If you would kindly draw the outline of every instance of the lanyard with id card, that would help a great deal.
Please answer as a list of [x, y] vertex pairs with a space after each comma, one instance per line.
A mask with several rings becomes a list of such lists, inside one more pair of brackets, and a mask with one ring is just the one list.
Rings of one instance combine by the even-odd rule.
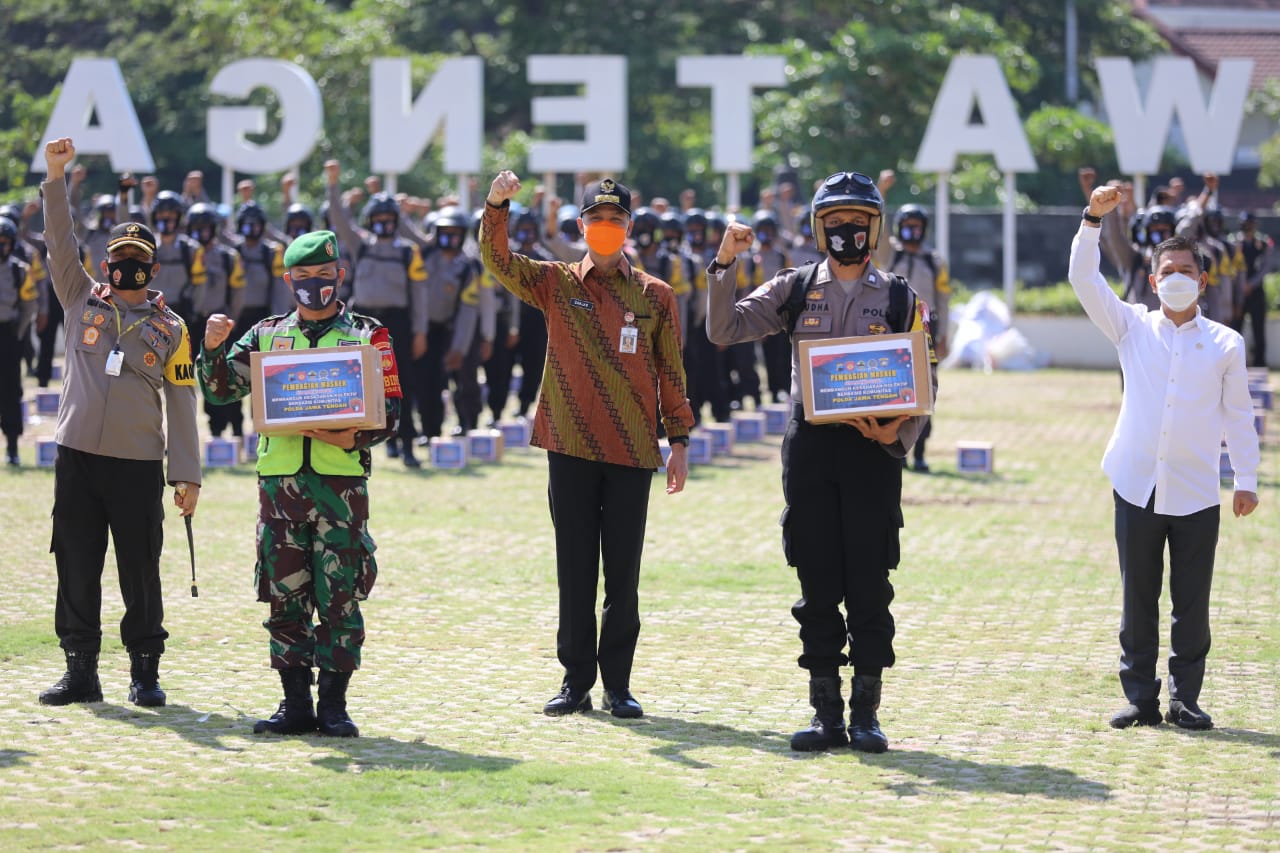
[[112, 377], [120, 377], [124, 361], [124, 353], [121, 347], [121, 342], [124, 336], [147, 320], [150, 315], [145, 315], [134, 322], [126, 328], [121, 331], [121, 323], [118, 309], [112, 300], [111, 306], [115, 315], [116, 324], [118, 333], [116, 342], [112, 350], [108, 354], [105, 367], [105, 374]]
[[625, 354], [636, 354], [638, 347], [638, 328], [634, 325], [636, 316], [633, 312], [627, 311], [624, 315], [624, 321], [626, 325], [622, 326], [619, 347], [619, 352]]

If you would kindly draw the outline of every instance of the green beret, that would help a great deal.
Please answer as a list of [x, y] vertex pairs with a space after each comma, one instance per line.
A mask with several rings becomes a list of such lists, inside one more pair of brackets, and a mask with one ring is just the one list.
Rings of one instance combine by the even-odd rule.
[[284, 267], [321, 265], [338, 261], [339, 256], [336, 236], [332, 231], [322, 230], [306, 233], [299, 236], [290, 243], [284, 255]]

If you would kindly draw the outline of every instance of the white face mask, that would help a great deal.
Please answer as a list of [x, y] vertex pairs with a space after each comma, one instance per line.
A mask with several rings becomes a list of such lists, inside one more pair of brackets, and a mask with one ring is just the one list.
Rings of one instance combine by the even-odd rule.
[[1197, 300], [1199, 295], [1199, 282], [1181, 273], [1173, 273], [1158, 282], [1158, 288], [1157, 293], [1161, 303], [1173, 311], [1178, 312], [1184, 311], [1191, 307]]

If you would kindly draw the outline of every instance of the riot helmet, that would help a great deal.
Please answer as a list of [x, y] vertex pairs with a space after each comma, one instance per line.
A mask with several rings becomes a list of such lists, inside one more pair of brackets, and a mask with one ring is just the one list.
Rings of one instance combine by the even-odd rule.
[[450, 205], [440, 210], [433, 224], [435, 241], [438, 248], [450, 250], [458, 250], [462, 248], [472, 223], [472, 217], [465, 211], [459, 207]]
[[187, 207], [179, 194], [169, 190], [165, 190], [158, 193], [151, 211], [151, 225], [157, 235], [176, 234]]
[[922, 206], [915, 204], [902, 205], [895, 215], [893, 225], [896, 236], [904, 243], [920, 243], [924, 241], [929, 223], [929, 215]]
[[254, 201], [248, 201], [241, 204], [236, 210], [236, 226], [238, 233], [247, 238], [252, 239], [260, 238], [264, 232], [267, 220], [265, 213], [261, 207]]
[[636, 209], [633, 214], [632, 237], [638, 247], [646, 251], [657, 241], [657, 232], [661, 224], [660, 217], [649, 207], [643, 206]]
[[378, 237], [394, 237], [398, 228], [400, 209], [398, 202], [390, 193], [380, 192], [373, 195], [363, 209], [362, 218], [364, 225]]
[[313, 213], [309, 207], [300, 203], [294, 203], [289, 206], [286, 212], [285, 223], [285, 232], [291, 238], [295, 238], [313, 230], [314, 224]]
[[877, 246], [884, 204], [882, 197], [875, 183], [870, 177], [858, 172], [837, 172], [829, 177], [820, 185], [813, 198], [811, 206], [811, 225], [817, 248], [823, 252], [828, 252], [827, 240], [822, 220], [827, 213], [839, 210], [856, 210], [866, 213], [870, 217], [867, 236], [867, 248], [873, 252]]
[[211, 204], [201, 202], [193, 205], [187, 212], [186, 230], [188, 234], [202, 244], [208, 244], [214, 239], [220, 218], [215, 207]]

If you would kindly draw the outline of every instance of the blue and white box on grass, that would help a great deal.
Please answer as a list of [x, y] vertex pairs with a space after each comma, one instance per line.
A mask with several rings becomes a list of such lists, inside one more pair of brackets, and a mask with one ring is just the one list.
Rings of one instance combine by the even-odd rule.
[[994, 445], [989, 442], [957, 441], [957, 470], [961, 473], [994, 473]]
[[689, 435], [689, 440], [687, 457], [689, 465], [704, 464], [710, 464], [712, 460], [712, 441], [710, 436], [703, 432], [694, 432]]
[[259, 435], [253, 431], [243, 436], [242, 457], [245, 461], [256, 461], [258, 454]]
[[36, 444], [36, 459], [38, 467], [52, 467], [55, 465], [57, 453], [57, 444], [55, 440], [51, 439], [37, 439]]
[[1225, 484], [1231, 484], [1234, 480], [1234, 470], [1230, 460], [1228, 449], [1224, 443], [1221, 447], [1220, 451], [1219, 466], [1219, 472], [1220, 480]]
[[209, 468], [224, 467], [232, 467], [239, 463], [239, 441], [220, 438], [211, 438], [205, 442], [204, 453], [204, 466]]
[[57, 415], [58, 413], [60, 398], [60, 392], [48, 389], [41, 389], [36, 392], [36, 413], [42, 415]]
[[659, 448], [662, 459], [662, 465], [657, 469], [658, 473], [665, 473], [667, 469], [667, 463], [671, 454], [671, 447], [667, 441], [663, 440], [659, 442]]
[[466, 441], [462, 438], [437, 436], [430, 439], [430, 460], [432, 467], [442, 469], [461, 469], [466, 467], [468, 462]]
[[468, 432], [467, 437], [467, 450], [469, 458], [479, 462], [494, 463], [500, 462], [503, 454], [504, 444], [503, 433], [497, 429], [475, 429]]
[[699, 429], [710, 437], [713, 456], [727, 455], [732, 454], [734, 443], [734, 428], [732, 424], [714, 423], [704, 423]]
[[734, 428], [734, 442], [741, 443], [758, 442], [763, 440], [766, 432], [766, 415], [759, 411], [744, 412], [740, 411], [731, 413], [731, 423]]
[[792, 406], [784, 403], [770, 403], [762, 406], [760, 410], [765, 416], [765, 432], [770, 435], [785, 435], [791, 416]]
[[528, 448], [531, 436], [531, 424], [525, 420], [502, 422], [497, 426], [502, 435], [505, 448], [514, 449], [521, 449]]

